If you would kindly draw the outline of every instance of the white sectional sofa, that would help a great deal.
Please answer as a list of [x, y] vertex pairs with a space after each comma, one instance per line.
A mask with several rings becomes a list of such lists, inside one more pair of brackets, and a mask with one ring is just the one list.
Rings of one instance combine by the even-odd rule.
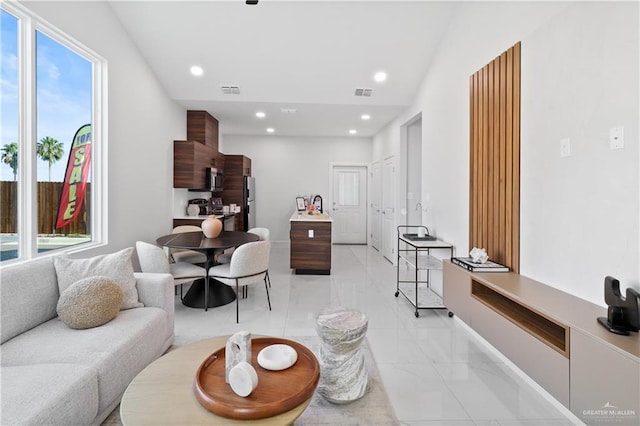
[[49, 257], [3, 268], [0, 273], [1, 331], [0, 357], [1, 403], [0, 425], [83, 425], [100, 424], [118, 404], [127, 386], [142, 369], [165, 352], [172, 344], [174, 337], [174, 289], [172, 275], [166, 274], [134, 273], [138, 299], [144, 306], [119, 311], [115, 318], [101, 326], [85, 329], [71, 329], [57, 316], [56, 308], [60, 294], [53, 259]]

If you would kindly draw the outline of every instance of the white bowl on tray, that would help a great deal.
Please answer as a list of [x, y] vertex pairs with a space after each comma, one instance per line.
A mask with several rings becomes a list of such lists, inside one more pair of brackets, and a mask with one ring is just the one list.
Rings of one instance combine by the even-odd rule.
[[296, 363], [297, 359], [297, 353], [295, 349], [288, 345], [284, 344], [275, 344], [266, 347], [259, 352], [257, 357], [257, 361], [260, 366], [265, 369], [275, 371], [287, 369]]

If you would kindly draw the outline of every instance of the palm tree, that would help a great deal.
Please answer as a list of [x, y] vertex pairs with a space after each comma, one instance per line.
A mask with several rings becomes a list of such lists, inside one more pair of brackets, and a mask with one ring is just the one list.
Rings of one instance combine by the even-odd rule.
[[8, 144], [5, 144], [2, 148], [1, 161], [7, 164], [11, 167], [13, 171], [14, 180], [15, 182], [17, 176], [18, 162], [18, 145], [15, 141]]
[[37, 155], [44, 161], [48, 162], [49, 168], [49, 181], [51, 181], [51, 165], [61, 159], [64, 153], [63, 143], [51, 137], [47, 136], [40, 140], [37, 144], [36, 151]]

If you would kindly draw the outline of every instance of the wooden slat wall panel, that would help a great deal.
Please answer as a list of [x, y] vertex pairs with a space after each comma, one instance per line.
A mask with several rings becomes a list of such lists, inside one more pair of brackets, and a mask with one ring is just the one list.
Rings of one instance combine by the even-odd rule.
[[470, 77], [470, 247], [485, 247], [491, 260], [509, 266], [515, 272], [519, 272], [519, 246], [520, 158], [520, 42]]

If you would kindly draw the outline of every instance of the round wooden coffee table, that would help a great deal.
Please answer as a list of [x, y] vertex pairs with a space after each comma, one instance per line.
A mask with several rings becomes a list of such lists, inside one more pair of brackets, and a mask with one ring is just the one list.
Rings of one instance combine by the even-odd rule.
[[160, 424], [208, 424], [231, 425], [252, 423], [264, 425], [275, 425], [292, 424], [302, 413], [310, 403], [311, 397], [291, 410], [272, 417], [255, 420], [236, 420], [216, 415], [203, 407], [194, 395], [194, 378], [199, 367], [206, 358], [217, 350], [225, 346], [229, 336], [221, 336], [196, 342], [170, 352], [153, 362], [138, 374], [126, 389], [120, 405], [120, 414], [123, 425]]

